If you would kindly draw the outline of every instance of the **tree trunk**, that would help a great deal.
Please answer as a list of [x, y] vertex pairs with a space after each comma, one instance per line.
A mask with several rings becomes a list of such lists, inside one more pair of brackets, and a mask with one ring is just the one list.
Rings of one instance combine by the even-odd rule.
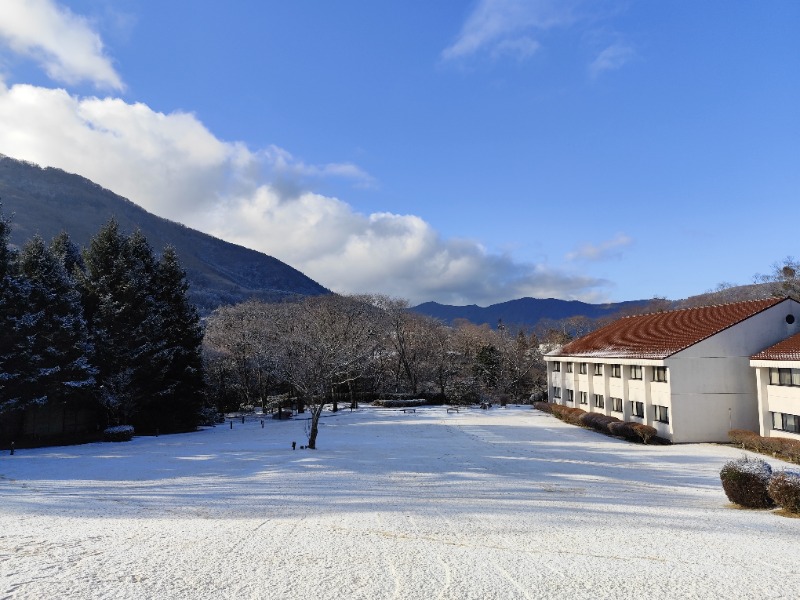
[[318, 433], [318, 427], [319, 421], [324, 405], [324, 398], [319, 405], [315, 406], [311, 411], [311, 426], [309, 434], [307, 447], [310, 449], [316, 449], [316, 440]]

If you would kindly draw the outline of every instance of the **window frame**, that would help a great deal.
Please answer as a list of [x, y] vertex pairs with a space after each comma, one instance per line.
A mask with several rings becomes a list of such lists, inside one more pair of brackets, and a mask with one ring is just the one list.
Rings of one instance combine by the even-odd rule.
[[654, 366], [653, 369], [652, 381], [655, 382], [664, 383], [668, 382], [668, 371], [666, 366]]
[[770, 367], [768, 379], [769, 385], [791, 387], [800, 387], [800, 369]]
[[654, 413], [654, 419], [655, 421], [667, 424], [669, 423], [669, 407], [662, 405], [653, 405]]
[[631, 416], [634, 417], [644, 419], [644, 403], [640, 401], [629, 400], [631, 412]]
[[588, 393], [584, 391], [579, 391], [578, 395], [579, 399], [579, 404], [584, 405], [588, 405]]
[[572, 362], [567, 362], [566, 365], [566, 372], [569, 373], [573, 373], [574, 369], [573, 364]]
[[623, 413], [623, 399], [616, 397], [610, 397], [611, 403], [611, 412]]
[[579, 363], [579, 374], [588, 374], [588, 363], [584, 362], [580, 362], [582, 363]]
[[621, 364], [612, 364], [611, 366], [611, 370], [610, 377], [615, 378], [621, 378], [621, 374], [622, 370], [621, 368]]
[[643, 367], [640, 365], [629, 365], [629, 380], [643, 380]]
[[566, 401], [574, 403], [574, 390], [572, 389], [567, 388], [567, 396]]
[[596, 408], [605, 409], [604, 395], [600, 394], [594, 394], [594, 405]]
[[596, 363], [594, 364], [593, 375], [596, 376], [602, 376], [603, 374], [603, 364], [601, 363]]
[[555, 399], [561, 399], [561, 387], [557, 386], [553, 386], [552, 389], [552, 397]]

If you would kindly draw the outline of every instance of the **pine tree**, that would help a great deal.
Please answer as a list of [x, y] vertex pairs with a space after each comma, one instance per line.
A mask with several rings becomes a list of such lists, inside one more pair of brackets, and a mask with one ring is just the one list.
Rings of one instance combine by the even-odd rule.
[[65, 271], [70, 278], [74, 278], [76, 270], [81, 271], [85, 270], [85, 265], [79, 249], [71, 240], [67, 232], [62, 230], [51, 242], [50, 247], [51, 253], [57, 258], [64, 268]]
[[159, 396], [161, 400], [163, 426], [172, 429], [186, 429], [195, 427], [198, 412], [201, 405], [203, 384], [201, 347], [202, 341], [202, 331], [197, 310], [188, 300], [188, 283], [174, 248], [167, 246], [157, 265], [153, 282], [154, 294], [157, 307], [157, 323], [160, 336], [160, 348], [154, 359], [160, 364], [157, 370], [161, 377]]
[[[26, 334], [28, 285], [17, 275], [17, 254], [10, 246], [9, 239], [11, 230], [10, 223], [0, 212], [0, 414], [16, 411], [24, 407], [26, 396], [25, 392], [27, 373], [25, 356], [29, 353], [30, 340]], [[10, 417], [4, 416], [4, 420], [8, 421]]]
[[27, 282], [27, 315], [25, 326], [28, 347], [26, 353], [28, 401], [43, 404], [49, 402], [62, 402], [69, 405], [86, 404], [93, 396], [96, 370], [90, 363], [91, 348], [80, 302], [80, 297], [58, 258], [48, 249], [40, 237], [36, 236], [25, 245], [19, 257], [19, 276]]
[[139, 239], [139, 247], [134, 249], [127, 238], [120, 233], [118, 223], [112, 219], [94, 236], [84, 253], [85, 273], [77, 272], [85, 314], [95, 352], [94, 361], [98, 368], [102, 402], [112, 423], [135, 423], [139, 407], [149, 391], [147, 356], [150, 351], [148, 331], [152, 329], [149, 322], [153, 313], [149, 290], [149, 275], [145, 271], [154, 264], [152, 257], [145, 256]]

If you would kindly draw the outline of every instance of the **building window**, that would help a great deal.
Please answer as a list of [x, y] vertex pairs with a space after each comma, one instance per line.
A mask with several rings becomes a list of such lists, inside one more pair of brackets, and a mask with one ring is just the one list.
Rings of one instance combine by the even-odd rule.
[[560, 399], [561, 397], [561, 388], [559, 387], [553, 387], [552, 390], [552, 397], [555, 399]]
[[644, 418], [644, 403], [636, 401], [630, 401], [630, 407], [632, 416], [640, 418]]
[[566, 364], [566, 372], [568, 373], [572, 373], [573, 371], [573, 363], [569, 362], [567, 363]]
[[604, 407], [604, 396], [599, 394], [595, 394], [594, 397], [594, 406], [598, 408], [603, 409]]
[[667, 382], [667, 367], [660, 366], [662, 367], [653, 367], [653, 382]]
[[623, 402], [621, 398], [610, 397], [611, 405], [611, 412], [623, 413]]
[[579, 373], [582, 374], [587, 374], [588, 372], [588, 364], [586, 363], [579, 363]]
[[617, 364], [612, 364], [611, 367], [611, 372], [610, 376], [616, 378], [620, 378], [621, 376], [621, 365]]
[[594, 366], [594, 371], [593, 371], [595, 376], [602, 376], [603, 374], [603, 367], [601, 363], [595, 363]]
[[561, 370], [561, 363], [559, 362], [553, 362], [553, 372], [560, 372]]
[[579, 404], [584, 404], [582, 405], [588, 404], [588, 393], [580, 390], [579, 395]]
[[669, 410], [667, 406], [654, 405], [654, 420], [664, 423], [669, 423]]
[[569, 402], [574, 402], [574, 390], [570, 389], [567, 389], [566, 392], [567, 392], [567, 396], [566, 401]]
[[642, 367], [638, 365], [631, 365], [630, 368], [630, 379], [637, 380], [642, 380]]
[[773, 429], [776, 430], [796, 433], [800, 433], [800, 416], [791, 414], [774, 412], [772, 413], [773, 421]]
[[800, 386], [800, 369], [776, 368], [769, 368], [769, 385], [792, 386]]

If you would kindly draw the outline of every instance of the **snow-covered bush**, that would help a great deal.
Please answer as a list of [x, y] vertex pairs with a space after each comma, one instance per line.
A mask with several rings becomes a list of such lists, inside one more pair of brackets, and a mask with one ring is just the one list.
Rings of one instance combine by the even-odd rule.
[[103, 432], [103, 441], [118, 442], [130, 441], [134, 434], [134, 427], [129, 425], [122, 425], [106, 428]]
[[729, 439], [735, 444], [739, 445], [744, 449], [769, 455], [800, 464], [800, 440], [778, 437], [763, 437], [753, 432], [742, 430], [732, 430], [728, 432]]
[[767, 491], [772, 471], [770, 465], [761, 459], [752, 459], [745, 457], [726, 463], [720, 473], [723, 488], [729, 500], [734, 503], [747, 508], [769, 508], [775, 505]]
[[771, 478], [767, 489], [769, 496], [775, 503], [786, 511], [795, 514], [800, 513], [800, 473], [786, 470], [775, 473]]
[[543, 412], [553, 414], [553, 406], [557, 406], [547, 402], [534, 402], [532, 407]]

